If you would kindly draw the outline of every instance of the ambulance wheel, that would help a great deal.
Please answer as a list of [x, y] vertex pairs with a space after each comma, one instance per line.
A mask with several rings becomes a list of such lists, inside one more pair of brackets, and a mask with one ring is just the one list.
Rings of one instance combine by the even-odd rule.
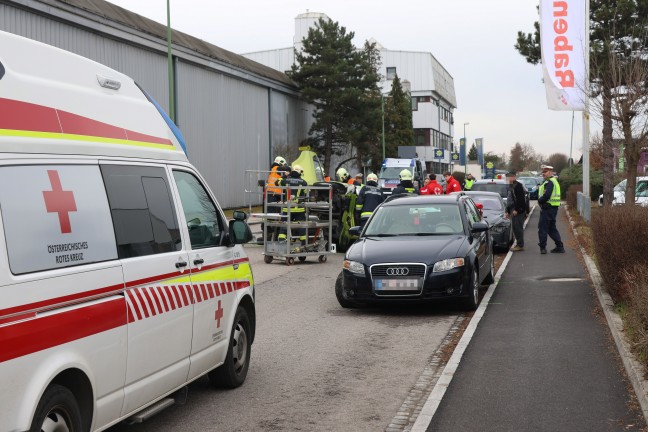
[[224, 364], [212, 371], [208, 373], [209, 380], [214, 387], [227, 388], [232, 389], [238, 387], [244, 383], [248, 370], [250, 360], [251, 348], [251, 337], [249, 317], [245, 309], [238, 306], [234, 320], [234, 324], [232, 329], [226, 358]]
[[306, 261], [306, 257], [304, 256], [299, 256], [298, 258], [300, 262], [302, 262]]
[[268, 264], [272, 263], [273, 259], [273, 256], [269, 255], [265, 255], [264, 257], [264, 261], [267, 265]]
[[59, 431], [74, 432], [78, 432], [82, 431], [82, 424], [81, 413], [76, 399], [70, 390], [63, 386], [57, 384], [53, 384], [46, 389], [37, 407], [29, 432], [54, 432]]
[[326, 262], [327, 261], [327, 257], [324, 255], [320, 255], [318, 258], [319, 262], [322, 263]]
[[288, 257], [286, 260], [286, 265], [290, 266], [294, 264], [295, 261], [293, 257]]

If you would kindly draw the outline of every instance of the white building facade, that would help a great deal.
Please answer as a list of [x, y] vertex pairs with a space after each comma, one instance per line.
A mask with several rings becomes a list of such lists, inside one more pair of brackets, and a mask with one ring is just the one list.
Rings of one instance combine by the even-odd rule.
[[[428, 172], [440, 173], [450, 169], [454, 131], [453, 111], [457, 107], [453, 77], [430, 52], [397, 51], [387, 49], [374, 40], [380, 52], [381, 60], [381, 73], [385, 79], [381, 84], [383, 94], [387, 94], [391, 88], [393, 78], [397, 75], [402, 83], [408, 81], [412, 100], [413, 120], [416, 154], [425, 161]], [[282, 72], [289, 71], [295, 60], [294, 51], [302, 48], [302, 40], [307, 36], [309, 28], [314, 27], [320, 18], [330, 19], [326, 14], [311, 12], [298, 15], [295, 19], [295, 33], [292, 47], [241, 54], [243, 56]]]

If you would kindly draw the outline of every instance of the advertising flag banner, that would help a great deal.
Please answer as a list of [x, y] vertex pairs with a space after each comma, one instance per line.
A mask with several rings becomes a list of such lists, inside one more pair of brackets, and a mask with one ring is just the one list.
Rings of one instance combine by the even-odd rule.
[[444, 149], [435, 149], [434, 152], [434, 159], [443, 159], [445, 155]]
[[484, 161], [483, 146], [483, 138], [476, 138], [475, 141], [476, 146], [478, 155], [478, 160], [479, 164], [483, 166]]
[[458, 163], [460, 159], [460, 154], [457, 152], [452, 152], [451, 155], [451, 159], [452, 163]]
[[554, 110], [585, 111], [585, 93], [587, 82], [585, 62], [588, 43], [586, 39], [586, 4], [586, 0], [540, 0], [540, 32], [543, 75], [548, 108]]
[[460, 141], [460, 161], [460, 165], [466, 165], [466, 142], [465, 138], [461, 138]]

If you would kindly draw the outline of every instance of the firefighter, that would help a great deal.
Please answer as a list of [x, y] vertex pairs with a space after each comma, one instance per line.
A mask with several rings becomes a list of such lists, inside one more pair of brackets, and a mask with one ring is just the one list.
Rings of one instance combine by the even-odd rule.
[[348, 182], [351, 178], [349, 174], [345, 168], [341, 167], [336, 171], [337, 180], [340, 182], [349, 184], [348, 183]]
[[367, 184], [360, 189], [356, 203], [356, 208], [360, 213], [360, 226], [363, 227], [373, 212], [384, 200], [384, 195], [381, 189], [378, 185], [378, 178], [376, 174], [372, 173], [367, 176]]
[[[282, 192], [280, 188], [276, 187], [278, 181], [282, 176], [281, 172], [281, 168], [286, 165], [286, 161], [282, 156], [277, 156], [274, 160], [267, 180], [266, 193], [267, 194], [266, 199], [267, 203], [272, 203], [281, 201], [282, 196]], [[268, 212], [278, 212], [275, 207], [268, 206]]]
[[[289, 175], [285, 178], [279, 180], [277, 185], [287, 187], [286, 194], [287, 198], [291, 201], [291, 207], [282, 207], [282, 213], [289, 217], [291, 222], [300, 221], [305, 221], [305, 208], [300, 204], [300, 200], [306, 197], [306, 191], [300, 186], [306, 186], [309, 184], [302, 178], [303, 170], [301, 166], [296, 164], [292, 167]], [[298, 236], [301, 241], [306, 242], [305, 229], [301, 228], [299, 229], [291, 229], [291, 236]], [[282, 228], [278, 237], [279, 241], [287, 239], [286, 229]]]
[[412, 175], [411, 171], [407, 169], [404, 169], [400, 172], [399, 177], [400, 181], [399, 185], [394, 188], [392, 194], [393, 195], [409, 193], [419, 194], [419, 189], [415, 187], [412, 181]]

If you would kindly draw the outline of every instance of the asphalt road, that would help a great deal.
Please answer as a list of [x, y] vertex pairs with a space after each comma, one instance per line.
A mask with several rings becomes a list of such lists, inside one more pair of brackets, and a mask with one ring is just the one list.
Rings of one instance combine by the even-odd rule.
[[420, 307], [400, 307], [347, 310], [340, 307], [334, 295], [334, 281], [340, 270], [343, 254], [329, 255], [327, 263], [318, 263], [316, 258], [290, 266], [277, 261], [265, 265], [261, 246], [247, 246], [257, 286], [257, 334], [252, 350], [251, 364], [246, 383], [240, 388], [228, 391], [211, 389], [205, 377], [190, 385], [188, 401], [184, 406], [173, 406], [140, 425], [116, 425], [110, 432], [219, 431], [371, 431], [384, 430], [398, 418], [404, 403], [417, 403], [411, 395], [420, 395], [422, 405], [428, 396], [417, 389], [422, 376], [429, 374], [431, 361], [448, 334], [463, 314], [459, 308], [449, 303]]

